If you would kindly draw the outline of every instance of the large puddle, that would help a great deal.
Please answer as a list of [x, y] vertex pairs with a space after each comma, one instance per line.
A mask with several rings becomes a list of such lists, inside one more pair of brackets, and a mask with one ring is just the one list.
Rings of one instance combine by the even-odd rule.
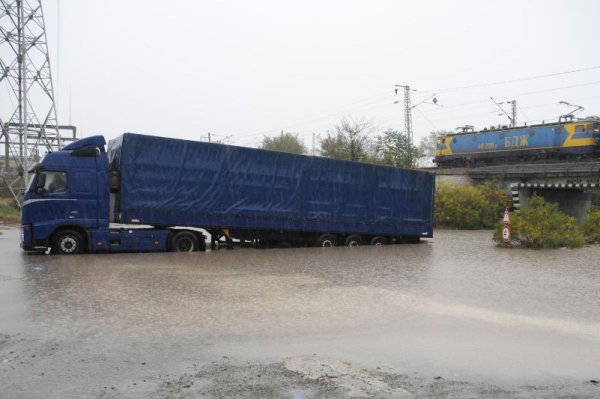
[[117, 254], [66, 256], [26, 255], [18, 248], [18, 230], [7, 230], [0, 240], [0, 333], [17, 334], [71, 344], [74, 351], [108, 356], [124, 362], [133, 356], [175, 365], [227, 356], [242, 360], [273, 360], [317, 354], [356, 362], [369, 367], [388, 366], [405, 373], [513, 383], [541, 383], [598, 378], [600, 363], [600, 246], [571, 250], [532, 251], [496, 249], [488, 231], [435, 231], [435, 239], [416, 245], [346, 248], [240, 249], [190, 254]]

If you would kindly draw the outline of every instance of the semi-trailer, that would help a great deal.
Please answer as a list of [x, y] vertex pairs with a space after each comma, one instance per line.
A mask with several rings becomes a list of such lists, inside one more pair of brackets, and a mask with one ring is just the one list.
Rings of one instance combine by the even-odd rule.
[[418, 242], [421, 237], [433, 237], [434, 175], [428, 172], [242, 147], [129, 133], [125, 133], [107, 144], [103, 136], [91, 136], [74, 142], [57, 151], [46, 154], [30, 171], [30, 183], [23, 197], [21, 246], [25, 250], [40, 250], [60, 254], [74, 254], [84, 252], [135, 252], [168, 251], [188, 252], [205, 249], [205, 231], [210, 234], [213, 247], [220, 242], [250, 244], [258, 247], [281, 243], [312, 246], [363, 245], [380, 245], [404, 242]]

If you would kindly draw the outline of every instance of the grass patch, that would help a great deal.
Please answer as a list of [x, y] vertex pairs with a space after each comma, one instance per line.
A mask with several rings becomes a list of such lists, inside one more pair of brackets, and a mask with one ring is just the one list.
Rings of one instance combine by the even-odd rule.
[[0, 220], [6, 224], [16, 224], [20, 223], [20, 209], [14, 206], [14, 202], [10, 199], [0, 198]]

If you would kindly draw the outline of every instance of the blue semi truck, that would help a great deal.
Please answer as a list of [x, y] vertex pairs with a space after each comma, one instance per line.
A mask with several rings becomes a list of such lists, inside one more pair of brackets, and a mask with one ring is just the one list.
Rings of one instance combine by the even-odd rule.
[[375, 245], [418, 241], [422, 237], [432, 237], [433, 221], [434, 175], [426, 172], [242, 147], [126, 133], [107, 144], [103, 136], [84, 138], [65, 146], [62, 150], [46, 154], [30, 171], [30, 182], [23, 199], [22, 216], [22, 249], [27, 250], [48, 250], [52, 253], [177, 251], [186, 252], [205, 249], [205, 232], [211, 235], [211, 245], [239, 243], [261, 247], [279, 244], [331, 246], [368, 244]]

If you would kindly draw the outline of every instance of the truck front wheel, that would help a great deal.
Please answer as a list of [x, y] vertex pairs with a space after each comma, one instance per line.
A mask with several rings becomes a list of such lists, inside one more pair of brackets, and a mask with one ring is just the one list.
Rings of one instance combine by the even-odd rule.
[[190, 252], [197, 251], [199, 247], [199, 241], [197, 237], [192, 233], [188, 231], [184, 231], [174, 234], [172, 238], [170, 248], [172, 252]]
[[76, 231], [72, 230], [64, 230], [59, 232], [55, 235], [53, 239], [52, 252], [56, 254], [61, 254], [65, 255], [76, 254], [83, 252], [83, 239], [80, 233]]

